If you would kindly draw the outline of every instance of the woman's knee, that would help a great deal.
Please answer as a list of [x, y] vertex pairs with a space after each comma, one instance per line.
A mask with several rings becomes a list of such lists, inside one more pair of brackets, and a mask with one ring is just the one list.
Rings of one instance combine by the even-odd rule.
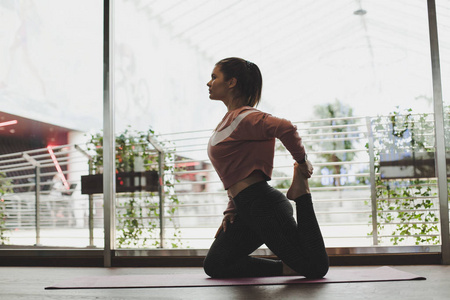
[[328, 272], [329, 267], [328, 266], [319, 266], [310, 270], [308, 270], [306, 274], [304, 276], [309, 279], [320, 279], [324, 277]]
[[222, 277], [223, 271], [223, 264], [220, 263], [220, 261], [210, 256], [207, 256], [204, 260], [203, 264], [203, 268], [206, 274], [212, 278], [218, 278]]
[[310, 265], [306, 272], [305, 277], [309, 279], [318, 279], [323, 278], [328, 272], [329, 268], [329, 264], [328, 257], [326, 260], [320, 261]]
[[299, 261], [295, 264], [290, 265], [290, 266], [294, 271], [303, 276], [309, 279], [319, 279], [324, 277], [328, 272], [329, 268], [329, 263], [327, 258], [326, 260], [308, 261]]

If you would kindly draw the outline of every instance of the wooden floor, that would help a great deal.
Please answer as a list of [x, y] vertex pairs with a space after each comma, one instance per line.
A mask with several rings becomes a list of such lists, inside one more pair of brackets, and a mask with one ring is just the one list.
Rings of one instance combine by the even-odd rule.
[[[139, 299], [212, 299], [216, 300], [223, 299], [348, 299], [410, 299], [450, 299], [450, 266], [433, 265], [427, 266], [421, 266], [393, 266], [394, 268], [427, 277], [427, 280], [415, 281], [380, 282], [362, 283], [341, 283], [264, 286], [171, 288], [133, 289], [62, 290], [44, 290], [44, 287], [55, 284], [66, 279], [83, 276], [129, 275], [134, 274], [146, 274], [203, 273], [202, 268], [80, 268], [46, 267], [0, 267], [0, 299], [4, 300], [23, 299]], [[358, 267], [331, 267], [335, 268], [360, 268]]]

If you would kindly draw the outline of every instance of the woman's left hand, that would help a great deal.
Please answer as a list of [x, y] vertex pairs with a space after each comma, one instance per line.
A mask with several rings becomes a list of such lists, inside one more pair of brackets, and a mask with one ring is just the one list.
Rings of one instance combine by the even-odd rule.
[[222, 230], [225, 232], [229, 223], [231, 223], [231, 225], [234, 221], [236, 216], [236, 214], [231, 212], [226, 214], [225, 214], [220, 227], [219, 228], [216, 233], [215, 238], [217, 238], [217, 237]]

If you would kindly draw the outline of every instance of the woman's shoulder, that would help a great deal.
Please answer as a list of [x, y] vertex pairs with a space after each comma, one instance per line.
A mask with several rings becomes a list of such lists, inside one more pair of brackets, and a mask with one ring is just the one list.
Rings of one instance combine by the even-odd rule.
[[263, 115], [266, 114], [261, 111], [253, 107], [248, 106], [245, 106], [238, 108], [228, 112], [227, 113], [224, 117], [216, 130], [216, 131], [220, 131], [229, 126], [233, 123], [240, 123], [244, 120], [244, 123], [250, 119], [259, 118]]
[[249, 115], [258, 116], [265, 115], [269, 115], [269, 114], [256, 108], [249, 106], [244, 106], [232, 111], [233, 117], [233, 119], [240, 115], [244, 114]]
[[261, 111], [253, 107], [249, 106], [243, 106], [241, 107], [236, 109], [231, 112], [238, 114], [237, 115], [242, 113], [245, 112], [251, 111], [254, 112], [259, 112]]
[[249, 121], [257, 119], [264, 119], [264, 117], [268, 114], [260, 110], [253, 107], [247, 106], [234, 110], [232, 116], [230, 116], [230, 120], [232, 121], [236, 119], [240, 119], [244, 120]]

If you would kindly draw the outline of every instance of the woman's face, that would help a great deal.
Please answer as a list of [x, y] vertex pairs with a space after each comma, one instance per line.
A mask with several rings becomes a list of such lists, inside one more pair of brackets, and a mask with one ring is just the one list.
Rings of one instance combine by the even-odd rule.
[[230, 80], [225, 80], [224, 75], [221, 71], [219, 66], [215, 66], [211, 75], [211, 79], [207, 84], [207, 85], [209, 89], [209, 98], [213, 100], [224, 100], [228, 98], [230, 94], [231, 88], [230, 84]]

